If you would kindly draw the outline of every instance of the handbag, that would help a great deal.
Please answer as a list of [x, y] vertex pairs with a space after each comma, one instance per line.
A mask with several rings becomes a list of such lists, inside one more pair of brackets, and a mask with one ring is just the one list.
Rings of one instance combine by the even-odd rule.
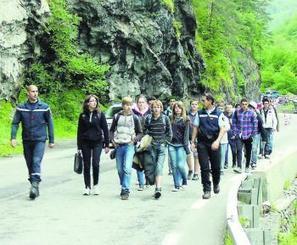
[[80, 174], [82, 173], [83, 165], [83, 158], [81, 154], [82, 153], [75, 153], [74, 158], [74, 172], [78, 173], [76, 174]]

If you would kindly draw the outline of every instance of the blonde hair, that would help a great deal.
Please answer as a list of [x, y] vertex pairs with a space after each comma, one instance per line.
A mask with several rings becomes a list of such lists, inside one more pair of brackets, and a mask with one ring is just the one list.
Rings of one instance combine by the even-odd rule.
[[171, 121], [174, 122], [176, 118], [175, 108], [177, 107], [181, 109], [182, 110], [181, 114], [181, 118], [182, 117], [184, 122], [188, 121], [189, 119], [186, 114], [186, 110], [184, 105], [182, 101], [178, 101], [173, 105], [172, 112]]
[[153, 108], [153, 106], [156, 106], [161, 108], [161, 111], [163, 111], [163, 105], [161, 101], [159, 100], [153, 100], [151, 103], [151, 108]]
[[122, 105], [132, 105], [133, 100], [132, 99], [132, 98], [128, 96], [123, 98], [122, 99]]

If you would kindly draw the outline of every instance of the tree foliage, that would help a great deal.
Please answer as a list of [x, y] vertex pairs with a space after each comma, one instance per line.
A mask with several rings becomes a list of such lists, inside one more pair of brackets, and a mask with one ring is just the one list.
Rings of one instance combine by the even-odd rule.
[[47, 23], [47, 37], [43, 38], [47, 40], [47, 43], [43, 45], [42, 54], [30, 67], [26, 76], [26, 83], [34, 83], [38, 85], [42, 93], [49, 94], [59, 93], [74, 89], [81, 89], [85, 94], [90, 93], [97, 94], [104, 101], [108, 101], [108, 85], [105, 79], [105, 74], [109, 68], [107, 65], [103, 65], [96, 61], [94, 57], [91, 57], [88, 53], [80, 51], [77, 43], [79, 18], [67, 9], [67, 4], [65, 0], [52, 0], [48, 3], [50, 4], [51, 15]]
[[279, 91], [284, 94], [289, 93], [297, 94], [297, 16], [295, 16], [274, 31], [272, 38], [272, 42], [266, 45], [263, 53], [262, 62], [263, 63], [262, 70], [262, 80], [263, 78], [262, 88], [263, 90], [268, 89], [274, 89]]
[[[222, 93], [226, 91], [230, 91], [232, 97], [236, 96], [235, 92], [244, 93], [243, 89], [245, 84], [244, 77], [240, 68], [239, 60], [241, 55], [241, 50], [248, 50], [254, 59], [259, 60], [259, 55], [265, 41], [266, 26], [268, 19], [267, 15], [265, 11], [266, 0], [192, 0], [196, 16], [198, 21], [198, 25], [196, 39], [196, 44], [206, 63], [206, 71], [203, 76], [202, 81], [205, 87], [217, 94]], [[239, 87], [239, 91], [232, 90], [232, 86], [234, 86], [235, 80]]]

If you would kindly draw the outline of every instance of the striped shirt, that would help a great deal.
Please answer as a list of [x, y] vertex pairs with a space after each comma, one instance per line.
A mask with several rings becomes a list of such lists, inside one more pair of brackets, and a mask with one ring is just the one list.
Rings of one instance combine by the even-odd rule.
[[[145, 120], [144, 129], [144, 134], [148, 134], [148, 135], [152, 136], [153, 140], [152, 143], [158, 144], [162, 144], [171, 141], [172, 137], [172, 131], [170, 122], [169, 118], [166, 115], [162, 114], [157, 118], [154, 118], [154, 116], [147, 116]], [[164, 123], [165, 120], [165, 125]]]

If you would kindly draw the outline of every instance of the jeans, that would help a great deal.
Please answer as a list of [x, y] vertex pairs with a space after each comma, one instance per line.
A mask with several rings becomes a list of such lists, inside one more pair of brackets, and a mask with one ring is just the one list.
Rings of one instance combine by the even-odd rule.
[[166, 147], [165, 144], [152, 144], [152, 149], [151, 153], [155, 163], [155, 176], [162, 176], [163, 174], [163, 168], [164, 164], [165, 156]]
[[23, 151], [27, 166], [29, 177], [28, 181], [29, 180], [32, 184], [32, 182], [40, 182], [41, 180], [41, 162], [43, 158], [45, 147], [45, 142], [43, 141], [23, 141]]
[[145, 184], [145, 179], [144, 170], [140, 171], [141, 170], [137, 170], [137, 176], [138, 182], [140, 187], [143, 187]]
[[169, 145], [168, 147], [170, 159], [171, 159], [172, 173], [173, 174], [174, 186], [177, 188], [181, 186], [182, 185], [187, 185], [187, 176], [185, 168], [186, 160], [186, 152], [183, 146], [175, 146]]
[[120, 181], [120, 184], [123, 191], [129, 192], [131, 179], [131, 175], [133, 158], [135, 151], [135, 146], [132, 144], [123, 144], [118, 146], [117, 145], [116, 154], [116, 161], [117, 169]]
[[210, 165], [211, 167], [211, 172], [214, 186], [218, 185], [220, 182], [220, 153], [220, 149], [216, 150], [212, 150], [211, 147], [211, 143], [202, 142], [198, 142], [197, 146], [198, 156], [200, 164], [201, 172], [201, 178], [203, 187], [203, 191], [211, 191], [210, 172]]
[[228, 151], [228, 143], [223, 143], [225, 144], [220, 144], [220, 148], [221, 160], [221, 164], [220, 162], [221, 167], [221, 171], [225, 170], [224, 169], [225, 164], [226, 160], [226, 156]]
[[237, 137], [233, 139], [230, 139], [229, 143], [231, 148], [232, 154], [232, 163], [233, 167], [237, 166], [237, 167], [241, 168], [242, 158], [242, 148], [243, 148], [241, 139], [238, 137]]
[[252, 166], [257, 164], [257, 160], [259, 147], [260, 143], [260, 134], [257, 134], [253, 136], [252, 148], [251, 159], [251, 164]]
[[264, 145], [264, 155], [270, 155], [272, 153], [273, 137], [273, 129], [271, 128], [265, 128], [266, 138]]
[[102, 153], [102, 147], [103, 147], [102, 143], [97, 143], [89, 141], [85, 141], [82, 145], [82, 151], [83, 159], [84, 171], [83, 169], [84, 174], [84, 178], [85, 188], [91, 188], [91, 180], [90, 176], [91, 164], [92, 161], [93, 173], [93, 185], [97, 185], [99, 180], [99, 176], [100, 164], [99, 166], [101, 151]]

